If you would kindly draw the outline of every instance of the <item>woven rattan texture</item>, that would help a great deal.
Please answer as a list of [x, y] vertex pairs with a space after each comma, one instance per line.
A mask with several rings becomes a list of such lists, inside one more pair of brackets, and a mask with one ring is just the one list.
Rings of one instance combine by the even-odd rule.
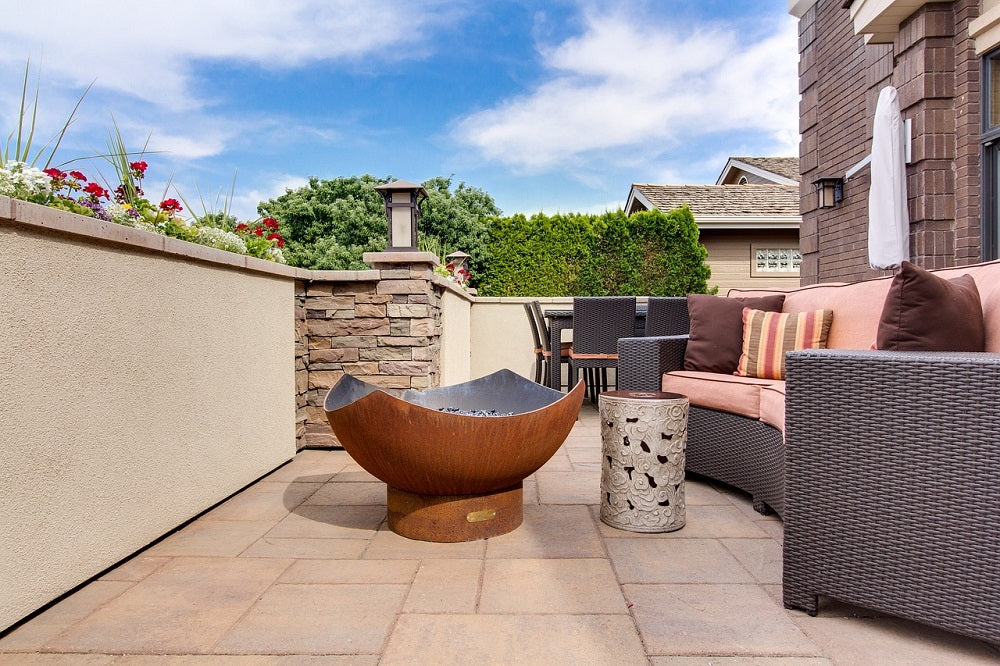
[[1000, 364], [1000, 354], [815, 351], [791, 353], [787, 358], [786, 438], [787, 442], [787, 490], [784, 517], [784, 602], [815, 614], [818, 594], [1000, 643]]
[[675, 370], [682, 370], [688, 335], [684, 336], [625, 338], [618, 340], [619, 370], [619, 389], [626, 390], [657, 391], [661, 388], [663, 374]]
[[688, 333], [690, 326], [686, 297], [649, 297], [648, 302], [644, 330], [645, 337], [658, 336], [684, 335]]
[[543, 372], [547, 369], [544, 355], [542, 352], [546, 345], [539, 329], [538, 321], [530, 303], [523, 303], [533, 337], [535, 353], [534, 380], [537, 384], [542, 380], [543, 376], [548, 376]]
[[635, 297], [578, 297], [574, 299], [573, 330], [573, 342], [570, 365], [574, 378], [579, 368], [617, 368], [617, 359], [585, 358], [573, 358], [572, 354], [617, 354], [617, 340], [634, 335], [635, 325]]
[[780, 515], [784, 515], [785, 507], [784, 487], [785, 453], [781, 431], [757, 420], [720, 411], [692, 406], [690, 409], [686, 467], [689, 471], [716, 479], [751, 493], [755, 510], [764, 514], [769, 508]]

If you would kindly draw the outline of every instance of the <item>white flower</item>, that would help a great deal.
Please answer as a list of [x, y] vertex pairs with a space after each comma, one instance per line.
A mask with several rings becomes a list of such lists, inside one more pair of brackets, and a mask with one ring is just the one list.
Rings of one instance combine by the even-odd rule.
[[267, 257], [271, 260], [282, 264], [287, 263], [280, 248], [272, 247], [267, 250]]
[[247, 248], [244, 240], [239, 237], [235, 233], [212, 227], [203, 226], [197, 228], [197, 233], [195, 240], [200, 244], [231, 252], [242, 254], [246, 254]]
[[51, 195], [51, 178], [41, 170], [18, 161], [7, 161], [0, 169], [0, 195], [9, 196], [15, 198], [25, 198], [38, 195]]
[[113, 222], [127, 226], [137, 226], [137, 222], [138, 218], [134, 216], [130, 213], [131, 207], [115, 202], [110, 202], [104, 205], [105, 210]]

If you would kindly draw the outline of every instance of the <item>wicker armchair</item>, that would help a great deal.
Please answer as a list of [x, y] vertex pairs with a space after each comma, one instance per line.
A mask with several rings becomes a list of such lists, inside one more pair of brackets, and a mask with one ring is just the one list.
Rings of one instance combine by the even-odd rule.
[[[751, 494], [754, 508], [762, 514], [771, 511], [783, 515], [785, 503], [784, 490], [784, 443], [781, 431], [765, 423], [725, 412], [691, 405], [689, 412], [689, 424], [686, 454], [686, 471], [718, 480], [741, 489]], [[656, 391], [661, 389], [663, 374], [684, 369], [684, 357], [687, 341], [688, 312], [686, 299], [682, 297], [662, 298], [659, 305], [671, 312], [659, 315], [659, 319], [684, 330], [683, 335], [624, 338], [618, 341], [618, 368], [619, 388], [623, 390]]]
[[784, 514], [784, 605], [817, 613], [817, 595], [823, 595], [1000, 644], [1000, 489], [1000, 402], [1000, 354], [980, 354], [812, 350], [787, 355], [786, 440], [787, 459], [786, 508]]

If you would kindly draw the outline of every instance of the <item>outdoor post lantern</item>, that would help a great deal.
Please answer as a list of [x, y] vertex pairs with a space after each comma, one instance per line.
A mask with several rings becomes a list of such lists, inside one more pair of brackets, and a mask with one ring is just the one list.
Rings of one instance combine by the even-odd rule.
[[449, 254], [445, 257], [446, 264], [450, 264], [453, 268], [452, 272], [456, 274], [463, 270], [468, 271], [468, 262], [471, 256], [461, 251], [457, 251]]
[[819, 208], [825, 208], [832, 207], [843, 200], [843, 179], [836, 177], [828, 177], [824, 178], [820, 178], [814, 182], [817, 192], [818, 199], [817, 204]]
[[388, 242], [387, 251], [418, 251], [417, 232], [421, 201], [429, 197], [426, 191], [422, 186], [406, 181], [398, 180], [374, 188], [381, 193], [385, 201], [388, 221]]

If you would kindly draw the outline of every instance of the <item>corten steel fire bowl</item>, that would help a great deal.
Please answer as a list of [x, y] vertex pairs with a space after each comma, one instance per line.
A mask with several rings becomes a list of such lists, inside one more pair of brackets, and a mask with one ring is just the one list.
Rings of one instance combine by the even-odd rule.
[[[585, 387], [580, 382], [568, 395], [536, 384], [506, 369], [463, 384], [423, 391], [407, 390], [398, 397], [346, 375], [327, 394], [324, 407], [332, 429], [343, 446], [360, 466], [387, 484], [388, 525], [397, 534], [419, 540], [441, 542], [468, 541], [507, 533], [522, 523], [522, 480], [537, 470], [554, 454], [570, 432], [581, 407]], [[494, 411], [508, 416], [485, 416], [443, 412], [439, 408]]]

